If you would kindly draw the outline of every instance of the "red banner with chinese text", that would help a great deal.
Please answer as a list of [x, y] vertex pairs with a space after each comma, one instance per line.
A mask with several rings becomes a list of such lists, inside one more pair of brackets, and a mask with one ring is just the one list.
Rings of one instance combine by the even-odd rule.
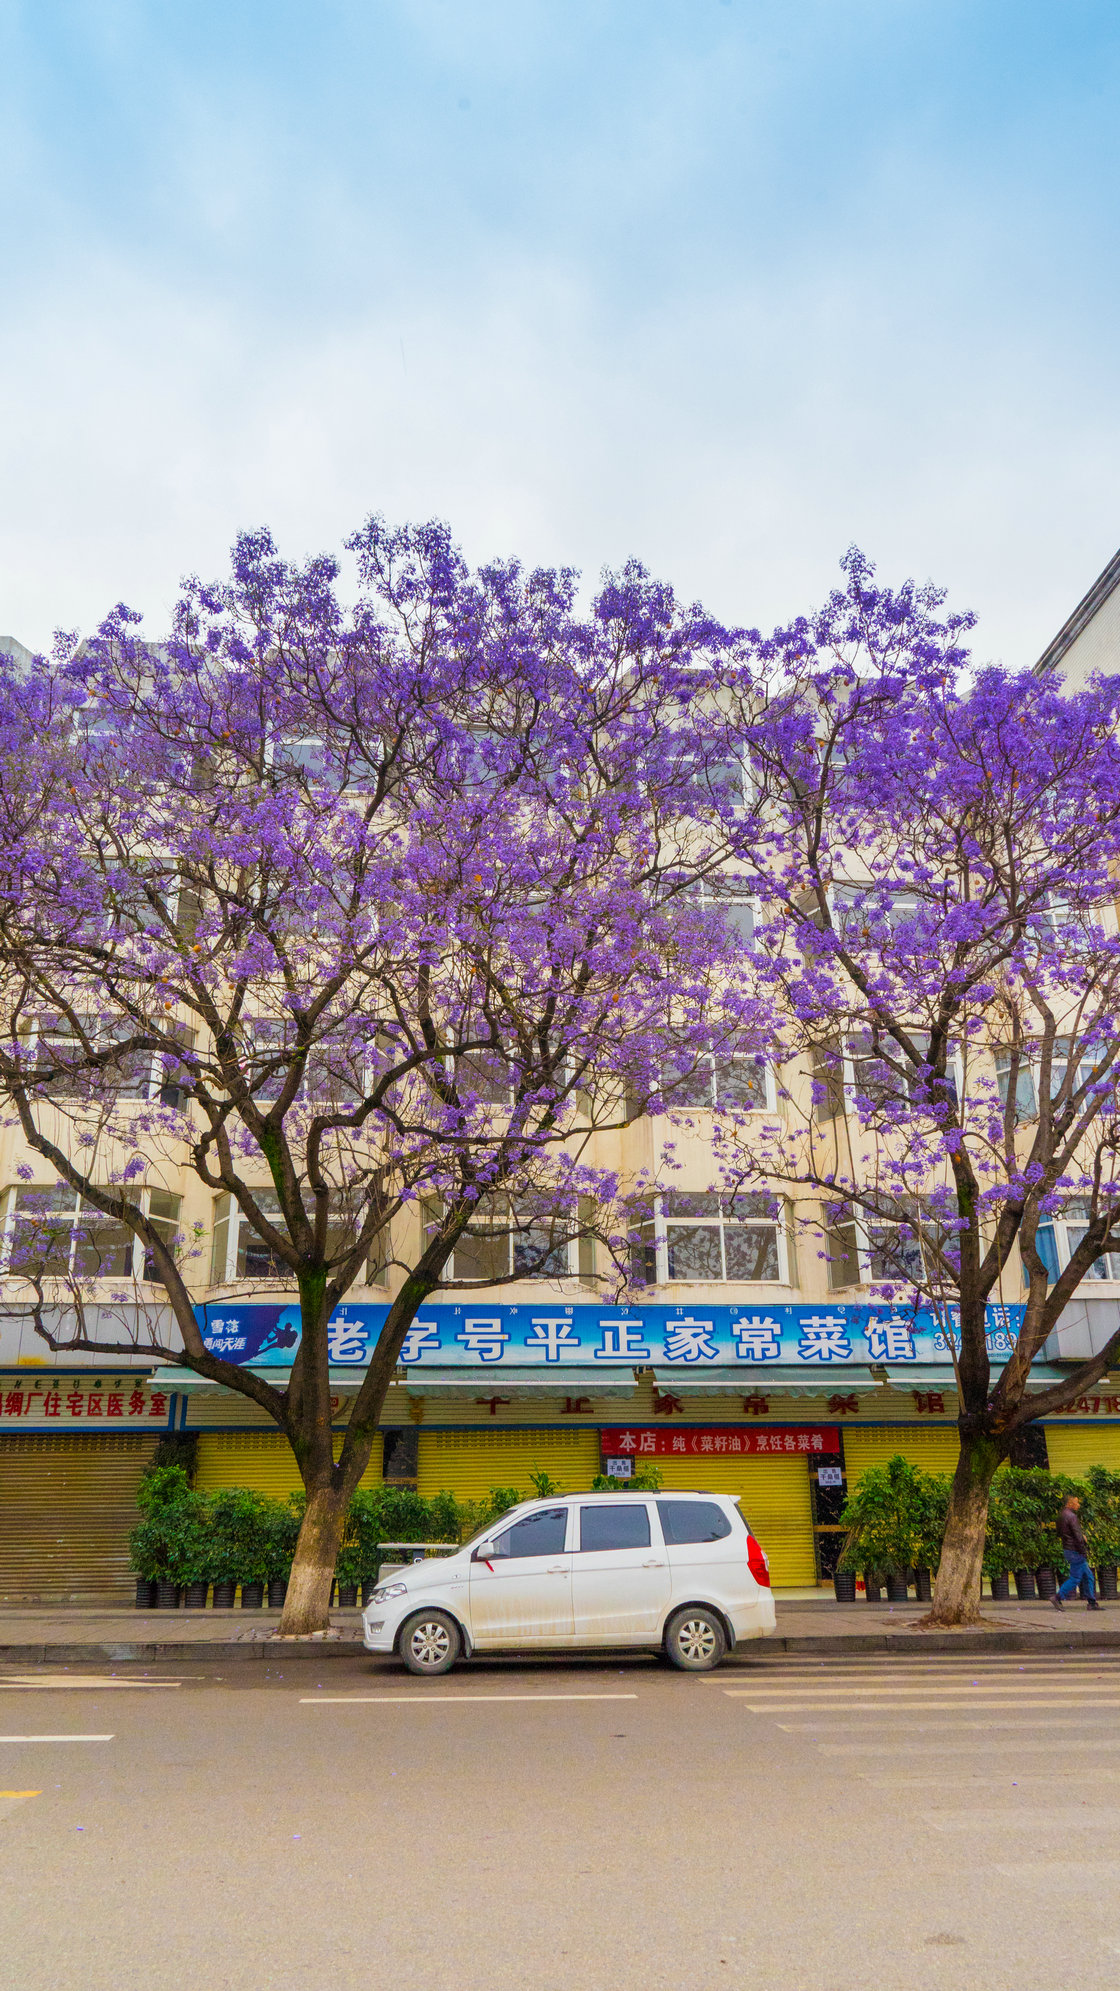
[[803, 1427], [767, 1426], [744, 1429], [723, 1427], [696, 1428], [664, 1427], [647, 1428], [633, 1427], [603, 1429], [600, 1436], [603, 1456], [617, 1457], [726, 1456], [789, 1454], [816, 1455], [840, 1451], [838, 1431], [827, 1427]]

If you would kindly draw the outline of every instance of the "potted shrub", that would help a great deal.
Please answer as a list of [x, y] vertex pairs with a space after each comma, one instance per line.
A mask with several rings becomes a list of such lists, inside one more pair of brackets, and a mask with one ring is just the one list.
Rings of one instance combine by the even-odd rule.
[[268, 1559], [269, 1509], [275, 1504], [265, 1495], [251, 1488], [220, 1488], [210, 1495], [207, 1505], [207, 1531], [206, 1574], [214, 1586], [214, 1608], [230, 1608], [238, 1583], [249, 1591], [248, 1599], [243, 1598], [244, 1608], [260, 1607]]
[[1102, 1598], [1117, 1599], [1117, 1566], [1120, 1562], [1120, 1473], [1095, 1465], [1088, 1468], [1086, 1474], [1087, 1492], [1082, 1518], [1091, 1559], [1096, 1573], [1098, 1592]]
[[190, 1580], [191, 1565], [201, 1531], [201, 1501], [190, 1486], [188, 1474], [180, 1465], [156, 1466], [141, 1478], [136, 1497], [141, 1519], [129, 1536], [131, 1561], [145, 1588], [137, 1587], [137, 1602], [150, 1600], [158, 1608], [176, 1608], [182, 1586]]
[[864, 1571], [867, 1601], [878, 1602], [880, 1581], [885, 1577], [890, 1601], [906, 1600], [908, 1572], [916, 1563], [915, 1549], [921, 1540], [925, 1498], [921, 1482], [923, 1476], [907, 1461], [897, 1454], [883, 1465], [868, 1469], [850, 1492], [840, 1518], [848, 1530], [838, 1563], [839, 1569]]
[[302, 1491], [270, 1502], [267, 1518], [266, 1573], [268, 1608], [281, 1610], [285, 1600], [288, 1580], [304, 1509], [305, 1497]]

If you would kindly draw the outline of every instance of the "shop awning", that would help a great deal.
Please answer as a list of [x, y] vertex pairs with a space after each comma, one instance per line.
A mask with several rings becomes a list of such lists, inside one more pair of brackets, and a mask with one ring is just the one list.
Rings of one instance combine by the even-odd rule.
[[[154, 1370], [151, 1380], [154, 1387], [183, 1394], [207, 1390], [220, 1389], [226, 1387], [185, 1367], [167, 1367]], [[329, 1383], [332, 1391], [348, 1391], [356, 1393], [364, 1377], [364, 1369], [332, 1367], [329, 1371]], [[250, 1365], [245, 1366], [258, 1376], [273, 1383], [279, 1388], [285, 1388], [290, 1376], [290, 1366]]]
[[631, 1369], [593, 1369], [589, 1367], [503, 1367], [412, 1368], [406, 1372], [406, 1386], [410, 1396], [453, 1396], [473, 1399], [503, 1395], [512, 1399], [525, 1398], [591, 1396], [602, 1398], [634, 1398], [636, 1386]]
[[[891, 1366], [886, 1379], [892, 1388], [906, 1390], [953, 1390], [958, 1386], [952, 1366], [908, 1365], [904, 1367]], [[1065, 1379], [1063, 1370], [1053, 1365], [1035, 1362], [1027, 1384], [1027, 1393], [1040, 1392]], [[993, 1373], [998, 1373], [997, 1364], [993, 1361]]]
[[865, 1367], [826, 1368], [822, 1371], [810, 1372], [803, 1368], [762, 1365], [742, 1365], [708, 1369], [701, 1373], [676, 1369], [654, 1368], [655, 1387], [680, 1396], [762, 1395], [783, 1398], [812, 1398], [855, 1391], [864, 1392], [882, 1387], [883, 1377]]

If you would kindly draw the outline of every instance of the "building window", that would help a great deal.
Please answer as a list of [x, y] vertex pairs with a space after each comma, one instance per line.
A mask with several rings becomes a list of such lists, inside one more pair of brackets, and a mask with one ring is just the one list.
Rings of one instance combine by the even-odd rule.
[[764, 1061], [754, 1056], [704, 1051], [699, 1054], [693, 1063], [667, 1082], [665, 1098], [669, 1107], [689, 1110], [739, 1108], [749, 1110], [774, 1109], [773, 1077]]
[[[294, 1274], [250, 1223], [231, 1193], [215, 1198], [210, 1271], [210, 1285], [220, 1285], [237, 1281], [267, 1280], [294, 1283]], [[375, 1239], [366, 1268], [366, 1284], [384, 1287], [388, 1282], [388, 1239], [383, 1231]], [[327, 1235], [327, 1257], [340, 1253], [354, 1232], [355, 1219], [347, 1217], [337, 1206], [332, 1209]], [[276, 1192], [254, 1188], [249, 1191], [262, 1216], [285, 1236], [287, 1228]]]
[[687, 895], [690, 902], [708, 910], [717, 909], [722, 912], [727, 926], [743, 946], [749, 947], [753, 941], [756, 918], [756, 903], [747, 888], [748, 882], [744, 876], [731, 872], [710, 874], [689, 886]]
[[[1117, 1073], [1111, 1068], [1107, 1048], [1085, 1044], [1077, 1045], [1070, 1037], [1056, 1037], [1051, 1052], [1050, 1091], [1051, 1101], [1057, 1098], [1067, 1079], [1071, 1060], [1075, 1060], [1071, 1088], [1076, 1091], [1092, 1081], [1098, 1056], [1110, 1085], [1115, 1086]], [[1016, 1083], [1016, 1118], [1020, 1123], [1037, 1118], [1040, 1085], [1040, 1055], [1037, 1046], [1021, 1048]], [[997, 1079], [1001, 1104], [1006, 1108], [1012, 1061], [1011, 1051], [997, 1050], [995, 1055]]]
[[[579, 1227], [592, 1225], [594, 1213], [590, 1203], [582, 1204], [576, 1221], [570, 1209], [553, 1213], [514, 1199], [498, 1196], [482, 1200], [466, 1232], [458, 1239], [447, 1268], [450, 1279], [488, 1285], [516, 1278], [552, 1280], [577, 1277], [589, 1283], [595, 1276], [594, 1237], [572, 1235]], [[433, 1228], [438, 1222], [438, 1213], [429, 1207], [425, 1228]]]
[[886, 1283], [920, 1285], [925, 1282], [922, 1244], [914, 1229], [905, 1223], [866, 1218], [859, 1222], [854, 1217], [848, 1216], [827, 1225], [824, 1232], [830, 1289], [837, 1290], [858, 1285]]
[[[8, 1191], [3, 1236], [3, 1269], [6, 1274], [31, 1278], [159, 1280], [153, 1254], [126, 1224], [103, 1214], [65, 1185], [57, 1184], [45, 1188], [22, 1187]], [[161, 1190], [136, 1191], [136, 1205], [152, 1219], [164, 1241], [173, 1247], [178, 1233], [181, 1198]]]
[[[172, 1053], [129, 1051], [95, 1069], [86, 1068], [87, 1046], [100, 1053], [136, 1034], [132, 1026], [124, 1021], [91, 1015], [79, 1016], [76, 1027], [66, 1018], [41, 1014], [32, 1019], [21, 1039], [21, 1053], [29, 1068], [46, 1071], [57, 1065], [57, 1075], [34, 1088], [41, 1096], [62, 1102], [112, 1098], [154, 1101], [180, 1109], [189, 1096], [186, 1071]], [[187, 1051], [195, 1041], [195, 1032], [172, 1025], [175, 1036]]]
[[[1037, 1248], [1052, 1282], [1068, 1264], [1073, 1252], [1086, 1234], [1089, 1223], [1089, 1205], [1085, 1200], [1073, 1199], [1065, 1207], [1062, 1213], [1043, 1218], [1038, 1225], [1036, 1234]], [[1094, 1261], [1083, 1277], [1092, 1281], [1120, 1281], [1120, 1244], [1117, 1249], [1106, 1253]]]
[[642, 1224], [634, 1248], [634, 1272], [646, 1284], [663, 1284], [670, 1281], [789, 1283], [789, 1249], [784, 1225], [773, 1213], [771, 1199], [763, 1195], [746, 1195], [730, 1200], [709, 1192], [672, 1191], [659, 1198], [654, 1217]]

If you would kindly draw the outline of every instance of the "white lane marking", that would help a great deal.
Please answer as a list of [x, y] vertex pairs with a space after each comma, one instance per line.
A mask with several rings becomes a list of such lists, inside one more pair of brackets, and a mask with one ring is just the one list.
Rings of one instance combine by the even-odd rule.
[[[903, 1721], [908, 1714], [948, 1713], [951, 1708], [960, 1708], [965, 1712], [980, 1712], [986, 1708], [1053, 1708], [1053, 1700], [912, 1700], [904, 1709], [897, 1706], [851, 1708], [852, 1714], [892, 1714]], [[782, 1700], [778, 1705], [746, 1706], [747, 1714], [807, 1714], [811, 1711], [803, 1700]], [[1072, 1708], [1120, 1708], [1120, 1700], [1067, 1700], [1061, 1705]], [[840, 1714], [843, 1703], [835, 1700], [822, 1700], [819, 1707], [823, 1714]], [[1035, 1722], [1027, 1722], [1028, 1729], [1033, 1727]]]
[[[818, 1744], [818, 1753], [828, 1756], [896, 1756], [908, 1758], [922, 1755], [935, 1756], [941, 1759], [948, 1755], [961, 1755], [971, 1759], [978, 1753], [1013, 1756], [1016, 1760], [1028, 1754], [1060, 1754], [1064, 1757], [1073, 1752], [1090, 1751], [1097, 1755], [1102, 1749], [1118, 1748], [1120, 1744], [1089, 1737], [1066, 1737], [1050, 1742], [1011, 1741], [955, 1743], [947, 1738], [937, 1743], [917, 1743], [908, 1739], [892, 1744], [870, 1743]], [[1021, 1726], [1017, 1724], [975, 1723], [961, 1725], [972, 1730], [985, 1730]]]
[[1012, 1831], [1027, 1831], [1043, 1837], [1048, 1832], [1086, 1829], [1112, 1831], [1120, 1827], [1120, 1807], [1059, 1806], [1042, 1809], [1010, 1806], [1006, 1808], [987, 1807], [958, 1811], [925, 1811], [918, 1814], [927, 1825], [944, 1832], [984, 1831], [1002, 1834]]
[[134, 1680], [116, 1677], [86, 1676], [85, 1677], [18, 1675], [0, 1678], [0, 1691], [4, 1691], [109, 1690], [135, 1690], [173, 1689], [180, 1687], [180, 1680]]
[[[946, 1733], [990, 1730], [1027, 1731], [1033, 1734], [1043, 1730], [1073, 1730], [1084, 1733], [1087, 1728], [1099, 1730], [1097, 1723], [1074, 1715], [1036, 1716], [1030, 1720], [960, 1720], [911, 1722], [905, 1718], [912, 1711], [886, 1710], [881, 1719], [873, 1719], [874, 1710], [861, 1709], [853, 1712], [868, 1718], [857, 1721], [831, 1721], [819, 1720], [797, 1723], [776, 1723], [777, 1727], [785, 1733], [874, 1735], [895, 1737], [900, 1740], [913, 1733], [942, 1731]], [[1103, 1749], [1120, 1749], [1120, 1740], [1101, 1737], [1097, 1745]]]
[[483, 1703], [634, 1700], [638, 1697], [636, 1693], [579, 1693], [507, 1695], [429, 1695], [421, 1691], [413, 1694], [368, 1696], [300, 1697], [300, 1704], [315, 1705], [376, 1704], [405, 1704], [409, 1705], [452, 1704], [460, 1702]]
[[[748, 1699], [754, 1702], [773, 1699], [807, 1702], [830, 1700], [855, 1702], [866, 1699], [907, 1699], [922, 1693], [962, 1696], [1008, 1693], [1018, 1682], [1001, 1680], [945, 1683], [933, 1681], [911, 1686], [868, 1686], [824, 1685], [813, 1687], [750, 1689], [728, 1688], [724, 1690], [726, 1697]], [[1038, 1680], [1021, 1683], [1028, 1689], [1045, 1687], [1050, 1696], [1081, 1694], [1087, 1691], [1117, 1690], [1120, 1682], [1063, 1679], [1052, 1683]]]
[[106, 1742], [115, 1738], [113, 1734], [71, 1734], [42, 1734], [0, 1735], [0, 1744], [95, 1742]]

